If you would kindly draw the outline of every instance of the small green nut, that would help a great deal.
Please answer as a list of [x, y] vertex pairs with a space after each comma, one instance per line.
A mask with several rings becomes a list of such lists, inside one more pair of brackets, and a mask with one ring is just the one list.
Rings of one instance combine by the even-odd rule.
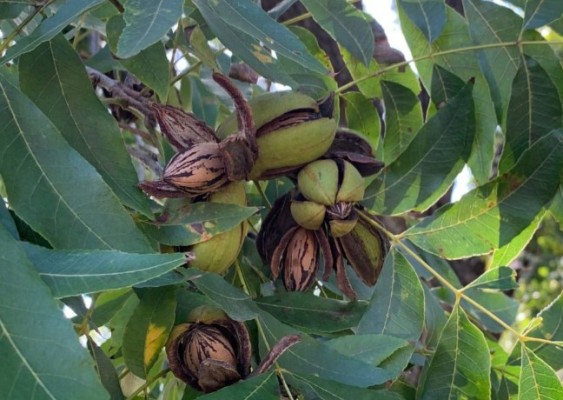
[[[262, 94], [249, 100], [248, 103], [251, 109], [256, 129], [256, 139], [258, 150], [258, 157], [248, 177], [250, 179], [266, 179], [292, 171], [320, 157], [327, 152], [333, 142], [336, 132], [337, 124], [334, 119], [323, 117], [315, 100], [308, 96], [296, 92], [289, 91]], [[232, 114], [220, 125], [216, 132], [218, 137], [223, 139], [237, 132], [237, 122], [236, 115]]]
[[313, 201], [305, 201], [293, 200], [290, 206], [291, 213], [294, 220], [301, 226], [306, 229], [315, 230], [320, 228], [324, 220], [326, 212], [326, 207], [323, 205]]
[[299, 123], [295, 125], [275, 130], [257, 138], [257, 142], [259, 154], [257, 159], [249, 175], [249, 179], [258, 179], [264, 176], [268, 176], [268, 172], [274, 170], [286, 170], [292, 168], [296, 168], [320, 157], [326, 152], [332, 143], [336, 130], [336, 120], [327, 118], [318, 119]]
[[336, 196], [336, 202], [357, 202], [363, 200], [365, 189], [365, 180], [357, 169], [348, 161], [343, 161], [343, 176], [341, 185]]
[[349, 219], [345, 220], [333, 220], [329, 221], [329, 226], [330, 232], [332, 237], [337, 238], [341, 237], [348, 234], [353, 230], [357, 223], [357, 219]]
[[202, 305], [197, 307], [190, 311], [187, 321], [191, 323], [201, 323], [210, 324], [215, 322], [215, 321], [228, 319], [227, 314], [222, 310], [218, 308], [212, 306], [206, 305]]
[[[235, 262], [242, 247], [248, 228], [246, 221], [229, 230], [216, 235], [206, 241], [198, 243], [192, 246], [190, 250], [195, 258], [188, 264], [203, 271], [212, 272], [222, 275], [227, 272], [230, 266]], [[246, 194], [243, 182], [233, 182], [210, 196], [209, 201], [219, 203], [246, 205]]]
[[299, 190], [306, 199], [328, 206], [335, 204], [336, 200], [336, 196], [339, 190], [338, 179], [339, 172], [337, 163], [333, 160], [317, 160], [304, 167], [298, 174], [297, 180]]

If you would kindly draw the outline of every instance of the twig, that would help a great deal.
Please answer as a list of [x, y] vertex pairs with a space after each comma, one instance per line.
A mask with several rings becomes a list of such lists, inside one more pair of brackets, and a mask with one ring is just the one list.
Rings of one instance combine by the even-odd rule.
[[128, 87], [120, 82], [109, 77], [99, 71], [87, 66], [86, 69], [91, 78], [95, 79], [95, 83], [107, 90], [112, 95], [124, 99], [132, 106], [136, 108], [148, 117], [154, 117], [154, 113], [149, 104], [149, 100], [140, 95], [138, 92]]

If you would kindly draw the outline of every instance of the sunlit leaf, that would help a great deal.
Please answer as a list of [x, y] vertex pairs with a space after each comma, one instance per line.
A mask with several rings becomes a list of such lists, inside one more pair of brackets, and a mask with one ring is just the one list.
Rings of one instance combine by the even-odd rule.
[[367, 189], [365, 199], [371, 202], [373, 197], [374, 204], [371, 208], [377, 212], [389, 215], [400, 214], [413, 209], [420, 210], [425, 210], [441, 197], [449, 188], [457, 175], [462, 169], [469, 155], [470, 144], [473, 140], [475, 127], [473, 99], [471, 95], [473, 83], [469, 82], [464, 88], [452, 101], [448, 103], [432, 118], [424, 125], [409, 145], [396, 160], [386, 167]]
[[533, 351], [521, 345], [522, 356], [522, 370], [520, 375], [518, 400], [559, 400], [563, 398], [563, 387], [555, 371], [540, 358], [535, 355]]
[[71, 394], [81, 393], [82, 399], [110, 399], [94, 372], [92, 361], [87, 352], [79, 343], [70, 321], [66, 319], [47, 287], [41, 280], [19, 245], [5, 229], [0, 226], [0, 298], [0, 352], [2, 356], [2, 373], [0, 377], [0, 388], [3, 397], [11, 399], [66, 399]]
[[186, 260], [184, 254], [136, 254], [105, 250], [72, 252], [51, 250], [28, 244], [24, 244], [24, 248], [28, 257], [38, 271], [40, 276], [51, 289], [55, 297], [64, 297], [132, 286], [161, 275], [184, 264]]
[[[41, 45], [33, 51], [21, 57], [19, 65], [20, 83], [21, 89], [53, 123], [72, 147], [80, 153], [100, 174], [104, 180], [127, 206], [140, 211], [144, 214], [152, 217], [147, 198], [137, 186], [138, 179], [115, 120], [111, 116], [95, 95], [90, 81], [78, 54], [74, 50], [71, 45], [63, 36], [59, 35], [50, 41]], [[52, 79], [44, 79], [47, 75]]]
[[142, 292], [141, 300], [125, 327], [122, 350], [125, 363], [129, 370], [138, 377], [146, 378], [148, 372], [158, 357], [166, 341], [174, 323], [176, 304], [176, 296], [174, 288], [168, 287], [148, 289]]
[[117, 55], [122, 58], [128, 58], [137, 54], [162, 38], [177, 21], [181, 17], [182, 13], [183, 0], [128, 0], [125, 4], [125, 11], [123, 15], [126, 24], [119, 38], [117, 45]]
[[40, 44], [53, 38], [80, 15], [103, 3], [105, 0], [67, 0], [62, 4], [60, 4], [56, 12], [46, 19], [28, 36], [18, 39], [17, 43], [6, 51], [6, 53], [0, 60], [0, 66], [4, 64], [10, 60], [34, 49]]
[[4, 122], [0, 127], [0, 170], [4, 179], [11, 207], [21, 218], [57, 248], [100, 249], [114, 249], [140, 253], [152, 251], [144, 235], [135, 226], [129, 214], [92, 166], [71, 148], [51, 121], [25, 96], [15, 87], [3, 78], [0, 71], [0, 119]]
[[510, 268], [501, 266], [501, 267], [490, 269], [481, 275], [467, 286], [467, 288], [494, 289], [506, 290], [518, 288], [516, 280], [516, 271]]
[[435, 254], [448, 258], [453, 259], [488, 253], [510, 242], [515, 236], [532, 223], [538, 213], [542, 212], [550, 204], [558, 189], [563, 169], [563, 159], [560, 155], [563, 150], [563, 131], [555, 131], [538, 141], [523, 155], [512, 170], [489, 183], [470, 192], [457, 203], [443, 207], [434, 215], [423, 220], [406, 232], [406, 236], [415, 244]]
[[442, 332], [438, 346], [429, 364], [426, 368], [418, 388], [417, 398], [424, 399], [448, 399], [469, 398], [484, 399], [489, 398], [491, 389], [490, 372], [490, 357], [484, 334], [470, 322], [465, 313], [460, 307], [456, 306], [452, 311], [447, 323]]
[[392, 163], [409, 145], [421, 127], [423, 123], [422, 109], [420, 105], [418, 97], [411, 90], [404, 86], [394, 82], [382, 80], [381, 86], [385, 108], [385, 132], [383, 144], [383, 161], [387, 164]]
[[489, 268], [494, 268], [500, 266], [508, 265], [519, 256], [531, 240], [534, 234], [539, 227], [547, 211], [543, 212], [540, 211], [529, 225], [518, 234], [508, 243], [495, 250], [489, 264]]
[[[420, 77], [426, 88], [431, 88], [432, 69], [435, 63], [458, 76], [463, 80], [475, 79], [475, 86], [472, 94], [474, 98], [476, 131], [468, 164], [476, 180], [480, 184], [488, 181], [491, 173], [491, 168], [494, 156], [494, 139], [497, 122], [494, 110], [494, 105], [487, 82], [480, 70], [477, 57], [473, 51], [456, 52], [451, 50], [473, 46], [466, 20], [450, 7], [446, 7], [447, 21], [442, 33], [433, 43], [429, 43], [424, 34], [409, 20], [400, 4], [398, 8], [402, 28], [414, 58], [421, 58], [416, 64]], [[430, 59], [429, 54], [433, 54]]]
[[348, 128], [364, 134], [369, 141], [373, 148], [377, 148], [379, 143], [380, 135], [380, 122], [378, 114], [372, 102], [359, 92], [350, 92], [343, 95], [346, 106], [346, 119]]

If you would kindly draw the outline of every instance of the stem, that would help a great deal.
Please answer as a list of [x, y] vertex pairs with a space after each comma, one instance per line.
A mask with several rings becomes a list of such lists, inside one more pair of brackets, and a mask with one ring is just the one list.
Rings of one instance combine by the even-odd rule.
[[[292, 395], [289, 387], [285, 379], [283, 374], [283, 370], [276, 361], [274, 364], [276, 372], [281, 381], [285, 391], [287, 395], [290, 400], [295, 400]], [[257, 329], [265, 345], [266, 349], [267, 349], [269, 353], [271, 349], [263, 328], [259, 319], [257, 318], [254, 320], [256, 321]]]
[[253, 180], [253, 182], [255, 185], [263, 201], [265, 202], [268, 209], [269, 210], [273, 209], [272, 208], [272, 206], [266, 195], [261, 186], [259, 181], [255, 180]]
[[471, 304], [484, 314], [493, 320], [515, 336], [519, 341], [523, 343], [527, 341], [543, 343], [557, 346], [561, 346], [559, 342], [541, 338], [531, 337], [519, 332], [475, 300], [466, 295], [463, 288], [458, 289], [445, 279], [424, 260], [395, 235], [387, 230], [383, 226], [373, 219], [365, 211], [361, 211], [357, 214], [364, 220], [377, 229], [385, 234], [392, 242], [400, 247], [436, 278], [442, 285], [454, 293], [456, 300], [456, 306], [462, 299]]
[[126, 400], [131, 400], [135, 398], [138, 394], [145, 390], [153, 384], [159, 379], [166, 375], [169, 371], [170, 373], [170, 368], [166, 368], [162, 370], [157, 374], [149, 379], [142, 385], [134, 391], [131, 395], [126, 398]]
[[356, 79], [336, 89], [335, 93], [341, 93], [359, 83], [371, 78], [377, 77], [397, 68], [406, 66], [412, 63], [440, 56], [484, 49], [497, 48], [502, 47], [517, 46], [521, 48], [525, 45], [550, 45], [563, 44], [563, 41], [547, 41], [543, 42], [539, 41], [514, 41], [512, 42], [504, 42], [470, 46], [436, 52], [433, 52], [429, 54], [417, 57], [413, 57], [412, 59], [393, 64], [368, 74], [367, 75]]
[[35, 16], [43, 11], [47, 7], [52, 4], [56, 0], [50, 0], [41, 6], [37, 7], [29, 14], [25, 18], [19, 25], [14, 28], [14, 29], [5, 39], [0, 45], [0, 54], [9, 47], [11, 41], [13, 41], [18, 34], [32, 21]]
[[136, 91], [126, 86], [120, 82], [111, 78], [100, 72], [90, 67], [86, 66], [86, 69], [89, 75], [95, 79], [97, 84], [98, 84], [109, 92], [113, 96], [119, 97], [127, 101], [132, 106], [136, 108], [147, 116], [152, 116], [155, 114], [149, 106], [149, 100], [143, 97]]

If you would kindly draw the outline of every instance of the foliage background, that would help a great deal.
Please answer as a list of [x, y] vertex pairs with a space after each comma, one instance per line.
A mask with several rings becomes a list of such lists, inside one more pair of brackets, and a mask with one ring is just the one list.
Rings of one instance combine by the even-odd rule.
[[[561, 399], [563, 391], [555, 371], [563, 369], [563, 298], [561, 294], [561, 224], [563, 220], [563, 73], [560, 60], [563, 4], [558, 0], [511, 1], [522, 13], [485, 1], [398, 0], [401, 27], [414, 57], [410, 61], [390, 47], [379, 25], [344, 1], [303, 0], [301, 8], [282, 15], [294, 1], [284, 1], [266, 14], [251, 0], [182, 1], [20, 0], [0, 2], [0, 65], [0, 170], [4, 202], [0, 208], [0, 391], [12, 399], [107, 399], [138, 398], [189, 399], [198, 396], [169, 374], [162, 348], [173, 325], [184, 321], [189, 310], [202, 303], [220, 306], [234, 319], [246, 321], [253, 335], [256, 362], [281, 336], [300, 331], [303, 340], [283, 356], [274, 370], [202, 398], [279, 398], [279, 382], [306, 398], [391, 398]], [[204, 203], [170, 225], [155, 223], [164, 206], [149, 199], [136, 187], [139, 180], [156, 178], [172, 152], [152, 121], [143, 115], [143, 98], [180, 106], [216, 127], [233, 107], [210, 78], [213, 67], [226, 73], [242, 61], [263, 77], [262, 85], [238, 83], [249, 98], [269, 88], [272, 81], [320, 98], [335, 91], [341, 124], [365, 134], [387, 167], [370, 181], [364, 206], [385, 218], [385, 232], [393, 243], [379, 281], [373, 289], [354, 282], [361, 300], [347, 302], [329, 280], [316, 293], [288, 293], [269, 280], [270, 273], [258, 257], [250, 234], [237, 263], [225, 277], [182, 268], [185, 255], [163, 251], [171, 246], [190, 245], [203, 239], [189, 227], [204, 223], [210, 236], [229, 229], [247, 218], [257, 229], [269, 203], [293, 185], [286, 179], [272, 181], [248, 184], [249, 207], [219, 207]], [[470, 166], [477, 187], [452, 205], [446, 194], [465, 164]], [[463, 271], [477, 264], [485, 272], [470, 283]], [[63, 304], [77, 315], [68, 321], [62, 313]], [[408, 66], [416, 65], [418, 77]]]

